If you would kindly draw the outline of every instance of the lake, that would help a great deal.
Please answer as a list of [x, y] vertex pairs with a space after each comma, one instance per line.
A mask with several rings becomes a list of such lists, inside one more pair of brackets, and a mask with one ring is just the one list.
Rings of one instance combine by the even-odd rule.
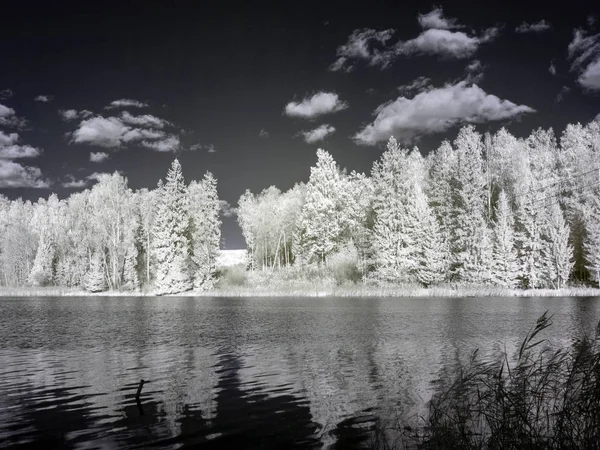
[[[544, 333], [553, 346], [564, 346], [583, 333], [592, 334], [600, 317], [600, 298], [195, 298], [67, 297], [63, 298], [0, 298], [0, 448], [30, 448], [33, 442], [44, 448], [296, 448], [358, 448], [374, 418], [415, 417], [431, 396], [437, 379], [450, 373], [478, 347], [486, 354], [512, 353], [543, 311], [554, 313], [553, 325]], [[139, 406], [134, 399], [141, 378], [145, 380]]]

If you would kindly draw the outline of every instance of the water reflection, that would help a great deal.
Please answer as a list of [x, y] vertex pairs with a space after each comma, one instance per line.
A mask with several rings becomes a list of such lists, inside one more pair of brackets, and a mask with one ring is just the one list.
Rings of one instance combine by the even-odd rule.
[[[33, 442], [45, 448], [96, 448], [201, 446], [205, 448], [355, 448], [366, 439], [377, 418], [399, 417], [403, 421], [424, 410], [425, 402], [432, 396], [432, 382], [449, 374], [478, 347], [487, 354], [513, 353], [526, 332], [546, 309], [555, 313], [553, 326], [547, 336], [556, 344], [563, 345], [582, 333], [593, 333], [600, 314], [599, 299], [351, 299], [270, 299], [112, 298], [17, 299], [0, 301], [0, 448], [29, 448]], [[142, 394], [143, 415], [134, 398], [140, 378], [146, 380]]]

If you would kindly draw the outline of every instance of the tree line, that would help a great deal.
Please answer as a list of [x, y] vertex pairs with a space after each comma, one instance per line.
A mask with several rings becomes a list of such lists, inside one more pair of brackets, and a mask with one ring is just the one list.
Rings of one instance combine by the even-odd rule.
[[[390, 136], [385, 153], [374, 163], [369, 175], [341, 169], [329, 152], [318, 148], [316, 165], [310, 168], [309, 180], [283, 192], [273, 185], [257, 194], [247, 191], [238, 200], [237, 219], [247, 246], [247, 271], [282, 271], [294, 267], [317, 267], [324, 271], [339, 271], [341, 267], [347, 280], [380, 283], [417, 283], [427, 287], [451, 282], [462, 285], [495, 285], [510, 288], [564, 288], [568, 283], [600, 282], [600, 120], [567, 126], [558, 140], [551, 129], [536, 129], [527, 138], [516, 138], [503, 128], [493, 134], [481, 134], [470, 124], [460, 129], [454, 142], [446, 141], [424, 157], [418, 148], [406, 149]], [[220, 205], [215, 177], [209, 172], [186, 186], [179, 161], [175, 159], [166, 177], [155, 189], [131, 190], [120, 173], [99, 175], [97, 185], [60, 201], [55, 194], [34, 203], [0, 196], [0, 284], [7, 286], [61, 286], [91, 291], [144, 289], [163, 294], [214, 288], [219, 275], [216, 265], [220, 239]]]
[[283, 192], [272, 186], [257, 194], [247, 191], [239, 199], [238, 220], [247, 244], [250, 269], [270, 269], [293, 265], [304, 266], [316, 264], [334, 270], [344, 265], [351, 279], [380, 283], [418, 283], [425, 286], [453, 283], [464, 285], [494, 285], [509, 288], [563, 288], [569, 283], [600, 282], [600, 120], [585, 125], [568, 125], [558, 140], [551, 129], [536, 129], [527, 138], [516, 138], [503, 128], [495, 133], [479, 134], [471, 124], [461, 128], [454, 142], [446, 141], [424, 158], [417, 147], [406, 149], [390, 136], [386, 150], [373, 165], [370, 175], [342, 170], [327, 151], [318, 149], [316, 166], [311, 168], [309, 180]]
[[220, 208], [215, 177], [208, 171], [200, 181], [193, 181], [186, 187], [179, 161], [175, 159], [164, 181], [160, 180], [156, 189], [132, 191], [127, 185], [127, 179], [118, 173], [99, 175], [97, 183], [90, 189], [75, 194], [62, 201], [53, 193], [47, 200], [41, 198], [35, 203], [19, 200], [10, 201], [0, 195], [0, 283], [6, 286], [46, 286], [50, 285], [84, 289], [89, 291], [153, 289], [157, 294], [177, 293], [194, 288], [211, 288], [214, 281], [215, 263], [220, 241]]

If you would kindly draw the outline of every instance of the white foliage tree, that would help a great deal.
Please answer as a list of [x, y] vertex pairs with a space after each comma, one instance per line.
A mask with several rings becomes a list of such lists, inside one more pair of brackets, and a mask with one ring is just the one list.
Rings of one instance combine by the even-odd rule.
[[493, 256], [492, 269], [492, 279], [495, 284], [509, 288], [513, 288], [517, 286], [518, 278], [520, 274], [518, 257], [515, 245], [514, 218], [505, 192], [501, 191], [496, 208], [496, 218], [494, 226]]
[[417, 261], [414, 271], [417, 280], [426, 287], [440, 283], [446, 279], [449, 262], [448, 257], [449, 253], [438, 223], [428, 203], [428, 199], [419, 185], [415, 185], [415, 215], [418, 222], [418, 227], [416, 227], [418, 247]]
[[216, 268], [216, 263], [220, 242], [220, 205], [217, 190], [217, 181], [211, 173], [207, 172], [200, 182], [192, 181], [188, 187], [189, 206], [191, 221], [191, 259], [193, 263], [193, 282], [195, 288], [207, 289], [213, 287]]
[[157, 188], [157, 194], [156, 215], [153, 230], [153, 252], [155, 264], [155, 287], [157, 295], [183, 292], [192, 288], [192, 279], [190, 267], [190, 222], [188, 198], [180, 163], [176, 158], [168, 172], [164, 185]]
[[543, 232], [544, 242], [542, 249], [542, 254], [544, 262], [543, 274], [549, 286], [557, 289], [565, 287], [569, 279], [570, 274], [574, 264], [573, 257], [573, 247], [569, 242], [570, 229], [557, 202], [553, 202], [548, 209], [546, 225]]
[[596, 196], [592, 202], [589, 214], [587, 215], [586, 226], [587, 236], [586, 234], [585, 248], [585, 252], [587, 264], [587, 268], [593, 280], [600, 284], [600, 197]]
[[306, 186], [305, 200], [300, 214], [299, 223], [300, 255], [303, 262], [308, 263], [316, 262], [325, 263], [328, 255], [338, 249], [344, 230], [344, 217], [343, 204], [340, 194], [344, 186], [344, 175], [331, 155], [323, 149], [317, 149], [317, 163], [315, 167], [311, 167], [309, 180]]
[[483, 145], [480, 134], [476, 132], [472, 124], [461, 128], [454, 143], [456, 150], [456, 170], [451, 183], [453, 192], [452, 196], [453, 206], [451, 215], [450, 242], [453, 259], [451, 270], [456, 280], [478, 284], [486, 282], [487, 274], [490, 268], [491, 241], [485, 220], [485, 194], [486, 180], [484, 172], [482, 156]]

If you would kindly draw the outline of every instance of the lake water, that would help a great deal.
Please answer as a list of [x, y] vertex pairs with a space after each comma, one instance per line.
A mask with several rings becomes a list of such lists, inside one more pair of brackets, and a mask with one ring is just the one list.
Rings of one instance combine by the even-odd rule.
[[[566, 345], [582, 333], [592, 334], [600, 317], [600, 299], [588, 298], [215, 298], [66, 298], [0, 298], [0, 448], [30, 448], [33, 442], [43, 448], [220, 448], [357, 448], [376, 417], [413, 417], [430, 397], [436, 379], [450, 372], [478, 346], [483, 353], [492, 354], [507, 350], [510, 355], [537, 318], [546, 310], [554, 313], [553, 326], [545, 332], [553, 345]], [[134, 397], [141, 378], [145, 380], [139, 407]]]

